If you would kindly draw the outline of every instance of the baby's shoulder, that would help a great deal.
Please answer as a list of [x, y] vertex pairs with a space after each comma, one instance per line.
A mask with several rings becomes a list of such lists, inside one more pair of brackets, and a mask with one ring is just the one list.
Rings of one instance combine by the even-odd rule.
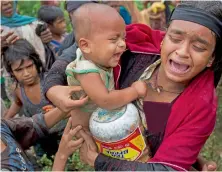
[[93, 73], [99, 73], [100, 70], [99, 69], [94, 63], [90, 61], [83, 58], [79, 59], [77, 59], [69, 64], [67, 67], [66, 71], [71, 71], [78, 74]]

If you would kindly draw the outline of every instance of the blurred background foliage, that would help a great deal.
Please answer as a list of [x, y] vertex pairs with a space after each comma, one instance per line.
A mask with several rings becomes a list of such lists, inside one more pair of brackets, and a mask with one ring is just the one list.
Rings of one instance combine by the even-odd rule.
[[[22, 15], [32, 16], [33, 17], [37, 17], [37, 12], [41, 5], [41, 1], [18, 1], [18, 13]], [[65, 17], [67, 25], [67, 32], [71, 32], [72, 30], [71, 22], [70, 22], [68, 13], [67, 12], [65, 9], [65, 2], [64, 0], [60, 0], [60, 5], [59, 5], [60, 7], [64, 12]]]

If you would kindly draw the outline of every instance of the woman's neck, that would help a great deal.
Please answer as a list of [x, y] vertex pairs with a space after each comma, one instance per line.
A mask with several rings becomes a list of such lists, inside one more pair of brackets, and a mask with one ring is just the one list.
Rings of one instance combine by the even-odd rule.
[[157, 80], [156, 82], [157, 86], [162, 86], [164, 90], [177, 93], [183, 92], [183, 91], [187, 85], [189, 83], [184, 83], [174, 82], [167, 77], [165, 72], [161, 64], [158, 70], [157, 68], [158, 72], [157, 70]]
[[23, 87], [28, 89], [33, 87], [39, 84], [40, 84], [40, 77], [38, 76], [35, 81], [36, 82], [31, 83], [33, 84], [27, 85], [23, 85], [25, 86]]

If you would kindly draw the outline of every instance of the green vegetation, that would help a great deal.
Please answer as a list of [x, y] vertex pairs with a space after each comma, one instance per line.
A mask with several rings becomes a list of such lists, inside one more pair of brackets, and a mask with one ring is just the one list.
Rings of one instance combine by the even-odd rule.
[[[94, 171], [92, 170], [94, 169], [89, 166], [84, 164], [85, 163], [80, 162], [79, 153], [77, 150], [68, 160], [65, 171]], [[54, 156], [49, 159], [45, 154], [38, 162], [39, 165], [43, 167], [42, 171], [51, 171], [52, 169], [53, 164]]]
[[221, 83], [217, 88], [218, 102], [218, 106], [219, 106], [217, 114], [217, 121], [215, 129], [213, 133], [208, 140], [204, 147], [202, 151], [202, 154], [206, 159], [215, 161], [217, 163], [218, 167], [217, 171], [222, 171], [222, 81]]

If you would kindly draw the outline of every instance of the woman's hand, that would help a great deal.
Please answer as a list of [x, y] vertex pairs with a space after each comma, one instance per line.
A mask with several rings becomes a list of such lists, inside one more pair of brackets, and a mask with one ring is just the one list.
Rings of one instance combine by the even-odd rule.
[[79, 86], [53, 86], [47, 91], [46, 95], [49, 100], [57, 107], [64, 112], [69, 112], [74, 109], [83, 106], [88, 101], [88, 97], [85, 97], [79, 100], [73, 100], [71, 99], [71, 95], [75, 92], [81, 91], [83, 89]]
[[201, 171], [216, 171], [217, 169], [217, 164], [215, 162], [211, 161], [206, 161], [208, 162], [204, 163]]
[[2, 35], [3, 29], [1, 29], [1, 49], [12, 44], [17, 40], [20, 38], [18, 36], [13, 33], [15, 32], [9, 32], [5, 35], [4, 36]]
[[81, 130], [79, 132], [80, 136], [84, 139], [84, 143], [82, 145], [80, 149], [80, 157], [81, 161], [82, 161], [87, 164], [93, 167], [94, 167], [94, 164], [97, 157], [98, 156], [97, 147], [91, 135], [89, 134], [91, 133], [86, 133], [85, 131]]
[[204, 157], [200, 156], [199, 155], [195, 163], [191, 168], [189, 171], [216, 171], [217, 169], [217, 164], [215, 162], [211, 161], [207, 161]]
[[68, 122], [65, 129], [61, 140], [59, 146], [57, 153], [59, 155], [62, 157], [67, 158], [75, 151], [81, 147], [84, 140], [83, 138], [77, 139], [78, 140], [73, 140], [73, 136], [74, 138], [78, 132], [82, 129], [82, 125], [81, 127], [80, 125], [73, 129], [71, 129], [71, 118], [69, 118]]
[[56, 154], [55, 159], [53, 166], [53, 171], [63, 171], [65, 168], [66, 162], [69, 156], [75, 152], [78, 149], [82, 146], [84, 139], [82, 138], [75, 140], [73, 140], [73, 137], [75, 137], [76, 133], [80, 131], [83, 128], [80, 126], [75, 127], [77, 128], [71, 129], [71, 118], [70, 118], [67, 124], [65, 129], [61, 140], [59, 146], [58, 150]]
[[52, 39], [52, 35], [51, 31], [47, 28], [46, 30], [40, 33], [40, 39], [41, 39], [43, 43], [49, 43]]

